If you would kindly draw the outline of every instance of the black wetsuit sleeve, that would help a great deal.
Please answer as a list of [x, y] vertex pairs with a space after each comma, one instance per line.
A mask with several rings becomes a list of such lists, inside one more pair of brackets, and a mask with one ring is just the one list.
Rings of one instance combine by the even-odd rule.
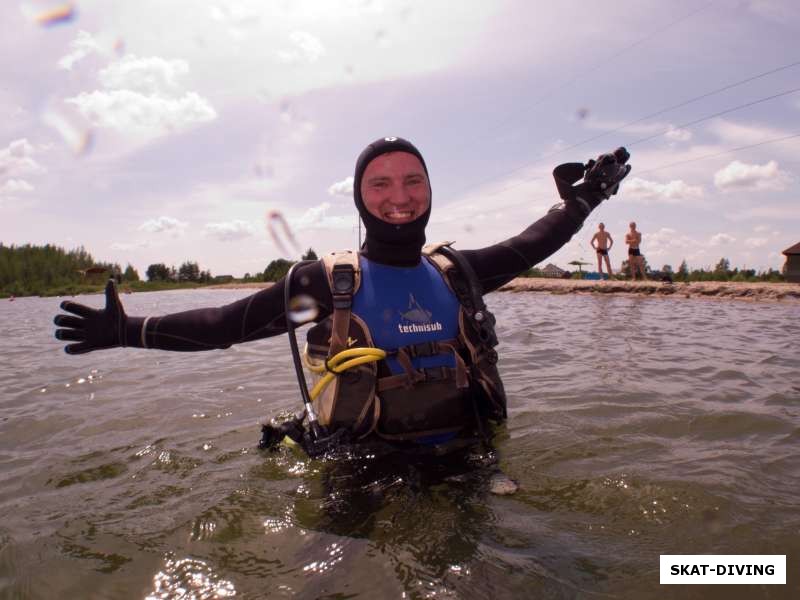
[[476, 250], [464, 250], [462, 253], [474, 269], [483, 287], [484, 294], [495, 290], [554, 253], [569, 241], [583, 224], [583, 215], [571, 206], [553, 209], [518, 235], [495, 245]]
[[[126, 328], [126, 345], [175, 351], [197, 351], [227, 348], [234, 344], [243, 343], [276, 335], [287, 332], [284, 301], [285, 279], [281, 279], [272, 286], [240, 300], [221, 307], [196, 309], [162, 316], [142, 317], [128, 317]], [[332, 302], [326, 274], [320, 261], [298, 267], [293, 275], [292, 284], [292, 295], [304, 294], [314, 298], [319, 310], [315, 320], [319, 321], [330, 314]]]

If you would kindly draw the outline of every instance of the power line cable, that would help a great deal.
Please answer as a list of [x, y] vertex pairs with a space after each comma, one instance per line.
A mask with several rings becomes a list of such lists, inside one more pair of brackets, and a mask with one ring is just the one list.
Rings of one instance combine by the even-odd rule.
[[667, 164], [637, 172], [637, 176], [665, 169], [671, 167], [696, 161], [709, 159], [739, 151], [749, 149], [800, 137], [800, 133], [794, 134], [762, 141], [757, 143], [747, 145], [719, 152], [692, 158]]
[[[717, 112], [678, 126], [678, 129], [685, 128], [716, 117], [733, 112], [800, 91], [800, 87], [775, 94]], [[543, 174], [538, 174], [531, 177], [526, 177], [515, 183], [508, 185], [493, 192], [489, 192], [487, 196], [494, 196], [519, 186], [524, 183], [538, 179], [544, 176]], [[626, 145], [631, 146], [668, 134], [673, 129], [669, 129], [660, 133], [645, 137]], [[535, 163], [529, 163], [529, 166]]]
[[[796, 133], [789, 135], [770, 139], [718, 152], [691, 158], [662, 165], [641, 171], [636, 171], [637, 176], [684, 164], [710, 159], [740, 151], [789, 140], [796, 138], [800, 138], [800, 133]], [[545, 201], [552, 199], [552, 195], [547, 197], [529, 198], [492, 208], [496, 209], [505, 209], [538, 201]], [[475, 218], [483, 213], [475, 213], [453, 217], [445, 221], [437, 221], [430, 224], [432, 225], [441, 225], [446, 224], [467, 218]]]
[[[513, 174], [542, 161], [597, 140], [652, 118], [734, 88], [759, 79], [800, 65], [800, 61], [796, 61], [751, 76], [688, 99], [674, 105], [660, 109], [610, 130], [575, 143], [540, 157], [515, 168], [482, 180], [470, 185], [470, 188], [482, 185], [503, 177]], [[686, 127], [701, 121], [694, 121], [674, 128]], [[666, 131], [651, 137], [662, 135], [672, 130]], [[464, 188], [455, 194], [465, 191], [469, 188]], [[639, 143], [645, 140], [639, 140], [632, 143]], [[744, 104], [737, 108], [745, 108]], [[770, 97], [759, 101], [771, 99]]]
[[[586, 68], [578, 72], [569, 79], [562, 83], [550, 89], [540, 96], [528, 106], [526, 112], [530, 112], [530, 110], [539, 105], [556, 93], [569, 86], [587, 74], [595, 72], [600, 68], [605, 66], [608, 62], [625, 54], [637, 46], [642, 44], [678, 24], [713, 6], [716, 0], [714, 0], [680, 17], [649, 33], [607, 57], [593, 63]], [[514, 118], [513, 116], [497, 123], [493, 131], [504, 126]], [[472, 143], [485, 139], [488, 135], [484, 135], [473, 139], [468, 142]]]
[[[676, 127], [674, 129], [684, 129], [719, 116], [733, 112], [784, 96], [800, 91], [800, 88], [796, 88], [782, 92], [717, 112], [707, 116], [687, 122]], [[660, 133], [651, 135], [632, 142], [626, 145], [631, 146], [639, 144], [667, 134], [673, 129], [669, 129]]]

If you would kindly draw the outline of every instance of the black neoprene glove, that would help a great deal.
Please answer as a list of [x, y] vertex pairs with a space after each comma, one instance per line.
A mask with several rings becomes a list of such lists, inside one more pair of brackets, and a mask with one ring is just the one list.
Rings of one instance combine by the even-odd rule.
[[[631, 156], [623, 146], [613, 152], [600, 155], [596, 160], [592, 159], [585, 164], [581, 163], [567, 163], [559, 165], [554, 169], [553, 174], [560, 197], [565, 201], [567, 207], [578, 212], [584, 218], [604, 200], [617, 193], [621, 181], [627, 176], [631, 169], [631, 165], [626, 164]], [[575, 185], [580, 179], [584, 180], [579, 184]]]
[[61, 303], [60, 308], [77, 316], [58, 314], [54, 319], [54, 323], [63, 329], [55, 329], [55, 339], [78, 342], [65, 345], [64, 351], [69, 354], [81, 354], [96, 350], [116, 347], [124, 345], [125, 329], [127, 318], [119, 298], [114, 280], [108, 280], [105, 290], [106, 304], [105, 309], [95, 309], [75, 302], [65, 301]]

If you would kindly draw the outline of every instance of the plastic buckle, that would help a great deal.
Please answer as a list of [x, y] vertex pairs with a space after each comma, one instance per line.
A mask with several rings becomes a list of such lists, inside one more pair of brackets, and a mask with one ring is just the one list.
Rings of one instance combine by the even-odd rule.
[[434, 356], [432, 355], [438, 354], [436, 342], [429, 341], [411, 345], [409, 347], [409, 353], [412, 358]]
[[445, 380], [449, 378], [449, 372], [445, 366], [441, 366], [437, 367], [421, 368], [420, 370], [424, 375], [426, 381], [441, 381]]
[[332, 279], [332, 287], [333, 305], [335, 309], [346, 309], [352, 307], [352, 299], [354, 288], [354, 283], [355, 277], [352, 265], [346, 264], [337, 264], [333, 266], [331, 275]]

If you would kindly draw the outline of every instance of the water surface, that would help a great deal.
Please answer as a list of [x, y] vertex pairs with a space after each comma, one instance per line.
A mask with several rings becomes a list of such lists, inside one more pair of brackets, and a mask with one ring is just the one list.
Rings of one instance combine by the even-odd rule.
[[[509, 423], [497, 433], [496, 454], [504, 471], [519, 481], [522, 489], [512, 498], [488, 494], [491, 458], [479, 449], [465, 456], [441, 461], [306, 460], [285, 450], [269, 455], [255, 449], [262, 419], [300, 407], [286, 336], [199, 354], [118, 348], [77, 357], [65, 356], [50, 324], [61, 299], [25, 298], [0, 302], [0, 386], [0, 598], [560, 598], [791, 598], [798, 592], [800, 556], [800, 306], [701, 300], [497, 293], [487, 298], [499, 321], [501, 369], [509, 396]], [[787, 554], [788, 586], [658, 586], [659, 554]], [[139, 293], [122, 298], [129, 314], [157, 314], [230, 302], [250, 293], [246, 289]], [[101, 295], [83, 300], [100, 307]]]

